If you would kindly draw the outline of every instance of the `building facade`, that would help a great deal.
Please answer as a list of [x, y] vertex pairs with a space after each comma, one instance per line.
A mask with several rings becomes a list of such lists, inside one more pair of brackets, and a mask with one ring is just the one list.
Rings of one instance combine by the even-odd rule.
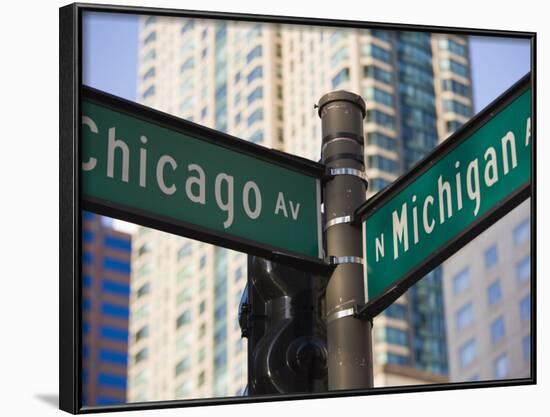
[[[332, 90], [344, 89], [360, 94], [367, 102], [365, 157], [371, 195], [388, 185], [467, 119], [472, 107], [467, 38], [457, 36], [430, 35], [426, 33], [327, 28], [208, 20], [159, 18], [150, 16], [141, 19], [138, 96], [143, 104], [269, 147], [316, 160], [320, 158], [320, 121], [313, 106], [323, 94]], [[240, 395], [246, 386], [246, 340], [241, 338], [236, 319], [238, 302], [246, 283], [246, 255], [141, 228], [136, 235], [132, 264], [137, 275], [132, 281], [130, 332], [129, 401]], [[408, 293], [375, 322], [375, 360], [377, 364], [399, 365], [444, 375], [448, 369], [441, 273], [439, 268]], [[137, 334], [146, 327], [145, 335], [137, 340]]]
[[121, 404], [127, 402], [128, 325], [131, 264], [131, 235], [114, 230], [106, 222], [111, 220], [89, 212], [83, 212], [82, 245], [82, 402], [84, 406]]
[[[412, 32], [399, 32], [370, 29], [339, 29], [297, 26], [283, 28], [284, 131], [285, 150], [313, 160], [320, 159], [321, 139], [319, 124], [313, 106], [324, 93], [339, 89], [355, 92], [365, 98], [367, 111], [364, 127], [366, 171], [370, 186], [368, 195], [372, 195], [385, 187], [410, 168], [472, 116], [472, 92], [467, 38], [461, 36]], [[376, 365], [393, 364], [445, 375], [448, 371], [442, 280], [442, 268], [436, 268], [374, 321], [374, 353]]]
[[450, 381], [468, 381], [522, 378], [530, 378], [531, 362], [531, 272], [530, 232], [531, 228], [530, 209], [531, 200], [527, 200], [444, 263], [445, 278], [444, 283], [445, 305], [449, 346]]

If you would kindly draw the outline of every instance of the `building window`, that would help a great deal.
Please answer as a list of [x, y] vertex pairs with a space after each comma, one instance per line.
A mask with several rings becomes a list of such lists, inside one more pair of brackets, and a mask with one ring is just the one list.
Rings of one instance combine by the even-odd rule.
[[444, 91], [451, 91], [456, 94], [463, 96], [468, 97], [469, 90], [467, 86], [455, 80], [445, 79], [443, 80], [442, 81], [442, 86]]
[[179, 328], [184, 325], [191, 322], [192, 314], [191, 310], [186, 310], [177, 318], [176, 323], [176, 329]]
[[180, 68], [180, 72], [183, 72], [194, 67], [194, 58], [192, 57], [190, 57], [182, 64]]
[[363, 74], [365, 78], [372, 78], [387, 84], [392, 84], [392, 76], [391, 72], [382, 69], [373, 65], [363, 66]]
[[203, 314], [205, 310], [206, 306], [206, 302], [204, 299], [199, 305], [199, 314]]
[[469, 340], [459, 348], [459, 356], [460, 365], [463, 369], [468, 366], [476, 359], [477, 355], [477, 344], [474, 338]]
[[150, 287], [151, 289], [150, 283], [144, 283], [137, 291], [137, 298], [139, 298], [150, 293]]
[[258, 57], [261, 57], [262, 55], [262, 46], [260, 45], [258, 45], [252, 49], [247, 55], [246, 59], [248, 64], [253, 60]]
[[206, 118], [208, 111], [208, 109], [205, 105], [201, 111], [201, 119], [202, 119]]
[[444, 39], [440, 39], [439, 43], [440, 49], [446, 49], [455, 54], [461, 56], [465, 57], [466, 55], [466, 50], [465, 46], [447, 38], [442, 38]]
[[181, 34], [183, 34], [190, 30], [194, 27], [194, 20], [189, 20], [182, 26], [181, 30]]
[[175, 375], [177, 376], [184, 372], [188, 371], [191, 367], [191, 363], [190, 358], [184, 358], [184, 359], [177, 363], [175, 369]]
[[440, 68], [443, 70], [449, 70], [454, 73], [460, 76], [467, 78], [468, 76], [468, 71], [467, 67], [451, 59], [444, 59], [440, 61]]
[[471, 302], [465, 305], [458, 310], [455, 317], [457, 330], [462, 330], [468, 326], [473, 322], [474, 317], [473, 306]]
[[530, 278], [530, 255], [528, 255], [519, 262], [516, 266], [516, 277], [518, 282], [521, 283], [527, 282]]
[[156, 40], [156, 33], [157, 32], [153, 31], [144, 39], [144, 45], [146, 45]]
[[145, 54], [143, 58], [143, 62], [145, 63], [149, 61], [154, 60], [156, 57], [156, 51], [153, 49], [151, 49]]
[[250, 141], [257, 144], [262, 142], [264, 137], [263, 133], [263, 129], [259, 129], [250, 136]]
[[458, 121], [454, 120], [452, 120], [446, 122], [446, 128], [448, 133], [452, 133], [459, 129], [462, 125], [462, 123]]
[[247, 120], [247, 123], [249, 127], [257, 121], [259, 121], [263, 120], [263, 109], [261, 108], [259, 108], [250, 115]]
[[144, 93], [143, 94], [143, 99], [145, 99], [151, 97], [155, 95], [155, 86], [153, 85], [146, 89]]
[[176, 389], [175, 396], [176, 399], [181, 398], [188, 397], [191, 393], [193, 388], [193, 384], [191, 380], [189, 380], [183, 383]]
[[263, 75], [263, 70], [262, 66], [256, 66], [247, 76], [247, 82], [248, 84], [252, 83], [255, 79], [261, 78]]
[[364, 44], [361, 48], [361, 56], [371, 56], [387, 63], [391, 63], [391, 53], [387, 50], [380, 47], [376, 45], [370, 44]]
[[249, 105], [251, 104], [258, 99], [261, 99], [263, 96], [263, 88], [260, 86], [256, 88], [248, 95], [247, 100]]
[[145, 242], [138, 250], [138, 257], [146, 254], [151, 252], [153, 246], [151, 242]]
[[149, 327], [147, 326], [145, 326], [136, 332], [135, 337], [135, 341], [137, 342], [149, 336]]
[[204, 256], [201, 256], [199, 263], [199, 269], [203, 269], [206, 265], [207, 258], [206, 255], [202, 255]]
[[531, 312], [531, 297], [529, 293], [528, 295], [523, 298], [520, 302], [519, 309], [520, 307], [520, 319], [523, 321], [530, 320]]
[[177, 294], [176, 299], [176, 305], [178, 305], [178, 306], [183, 303], [191, 300], [192, 298], [193, 286], [192, 288], [191, 286], [184, 289]]
[[506, 377], [508, 373], [508, 359], [507, 354], [502, 354], [495, 360], [494, 365], [494, 370], [495, 378], [500, 379], [502, 379]]
[[[103, 373], [99, 373], [98, 378], [98, 386], [110, 387], [123, 390], [126, 390], [127, 384], [126, 376], [115, 375], [111, 374]], [[103, 401], [104, 404], [108, 402], [112, 403], [113, 402], [106, 399], [108, 398], [104, 397]]]
[[332, 79], [332, 87], [335, 88], [344, 82], [349, 80], [350, 74], [349, 68], [344, 68], [338, 72]]
[[336, 68], [339, 64], [348, 59], [349, 55], [347, 47], [343, 47], [337, 51], [332, 55], [331, 60], [331, 68]]
[[393, 107], [394, 103], [393, 99], [393, 95], [377, 88], [373, 87], [367, 87], [364, 92], [365, 97], [369, 100], [373, 100], [379, 103], [389, 107]]
[[135, 363], [138, 363], [148, 358], [148, 348], [143, 348], [135, 355], [134, 360]]
[[403, 346], [408, 346], [408, 336], [406, 331], [389, 326], [381, 329], [379, 334], [380, 334], [381, 339], [388, 343]]
[[105, 315], [123, 319], [127, 319], [129, 315], [129, 311], [128, 306], [114, 304], [106, 302], [101, 302], [101, 313]]
[[530, 360], [531, 354], [531, 337], [532, 336], [528, 335], [522, 339], [522, 349], [523, 357], [526, 361]]
[[242, 278], [243, 274], [242, 267], [238, 267], [235, 271], [235, 282], [237, 282]]
[[129, 284], [125, 283], [121, 283], [109, 280], [104, 279], [101, 286], [103, 292], [119, 296], [123, 296], [128, 297], [130, 293], [130, 289]]
[[386, 150], [391, 151], [397, 151], [397, 140], [381, 133], [377, 132], [371, 132], [373, 133], [368, 133], [367, 138], [369, 145], [375, 145]]
[[193, 336], [194, 336], [192, 332], [187, 332], [178, 337], [178, 338], [176, 342], [176, 352], [180, 352], [187, 349], [191, 347], [193, 343]]
[[492, 344], [493, 343], [494, 344], [498, 342], [504, 338], [505, 334], [505, 326], [504, 317], [500, 316], [492, 322], [490, 327]]
[[154, 77], [156, 72], [155, 67], [152, 67], [148, 70], [147, 70], [143, 76], [143, 79], [144, 81], [150, 78]]
[[444, 110], [449, 112], [453, 112], [462, 116], [466, 117], [470, 117], [471, 115], [471, 107], [464, 104], [454, 100], [444, 100], [443, 104]]
[[516, 245], [520, 245], [530, 240], [530, 219], [526, 219], [521, 223], [517, 226], [515, 228], [513, 232], [514, 240], [514, 244]]
[[393, 303], [384, 311], [385, 316], [392, 318], [398, 319], [405, 320], [407, 311], [406, 308], [403, 304]]
[[396, 125], [395, 121], [395, 117], [386, 113], [382, 112], [378, 110], [367, 110], [367, 114], [366, 116], [367, 122], [374, 122], [388, 129], [394, 130]]
[[487, 291], [488, 293], [488, 301], [489, 305], [493, 305], [498, 303], [502, 298], [502, 292], [500, 282], [501, 281], [497, 280], [489, 286]]
[[197, 383], [198, 387], [201, 387], [205, 382], [205, 371], [203, 371], [199, 374], [198, 378], [198, 382]]
[[394, 160], [378, 155], [369, 155], [367, 158], [368, 168], [374, 168], [388, 172], [393, 173], [397, 172], [398, 166], [398, 162]]
[[496, 265], [498, 261], [497, 245], [493, 245], [488, 249], [486, 250], [484, 255], [485, 263], [485, 269], [489, 269]]
[[453, 290], [455, 295], [462, 293], [465, 290], [469, 287], [470, 281], [470, 270], [467, 268], [457, 274], [453, 279]]
[[199, 328], [198, 338], [200, 339], [205, 336], [206, 332], [206, 324], [204, 323], [203, 322]]

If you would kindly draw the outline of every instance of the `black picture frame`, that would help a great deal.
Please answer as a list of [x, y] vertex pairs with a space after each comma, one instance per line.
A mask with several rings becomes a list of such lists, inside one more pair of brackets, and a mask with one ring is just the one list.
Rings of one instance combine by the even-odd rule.
[[[512, 386], [537, 384], [536, 363], [536, 302], [537, 298], [536, 273], [536, 204], [537, 200], [536, 185], [536, 84], [537, 78], [536, 65], [537, 33], [529, 32], [434, 26], [282, 16], [277, 16], [121, 6], [76, 3], [59, 8], [60, 73], [59, 84], [59, 126], [60, 130], [59, 147], [60, 168], [59, 185], [60, 189], [59, 266], [59, 408], [73, 414], [211, 405], [217, 405], [301, 399], [309, 399], [447, 390]], [[533, 124], [531, 205], [531, 378], [468, 382], [377, 388], [370, 390], [347, 390], [310, 394], [267, 395], [251, 397], [231, 397], [204, 399], [161, 401], [104, 406], [82, 407], [82, 364], [81, 357], [82, 339], [81, 328], [82, 320], [80, 307], [82, 302], [80, 279], [82, 250], [81, 245], [82, 228], [81, 213], [83, 209], [80, 184], [80, 103], [82, 95], [82, 16], [84, 12], [96, 12], [202, 18], [270, 23], [277, 23], [354, 28], [401, 30], [527, 39], [531, 41], [531, 83], [533, 90], [532, 114]]]

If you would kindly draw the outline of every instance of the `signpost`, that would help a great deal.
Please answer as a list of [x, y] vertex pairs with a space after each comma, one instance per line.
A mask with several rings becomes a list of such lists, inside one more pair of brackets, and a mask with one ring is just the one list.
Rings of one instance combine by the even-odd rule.
[[260, 146], [85, 87], [82, 94], [81, 161], [82, 198], [84, 207], [102, 214], [125, 219], [132, 222], [264, 257], [298, 265], [308, 264], [310, 268], [324, 267], [320, 223], [320, 181], [325, 169], [322, 165]]
[[363, 220], [365, 263], [369, 302], [358, 311], [358, 315], [372, 318], [394, 301], [423, 276], [531, 195], [531, 96], [530, 73], [513, 87], [443, 143], [415, 167], [356, 211], [356, 217]]

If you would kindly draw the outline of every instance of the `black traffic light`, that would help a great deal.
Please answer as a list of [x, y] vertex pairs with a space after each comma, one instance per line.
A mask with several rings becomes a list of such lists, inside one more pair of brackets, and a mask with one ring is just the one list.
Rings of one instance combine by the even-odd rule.
[[322, 317], [324, 292], [326, 277], [311, 274], [261, 258], [248, 255], [248, 282], [240, 304], [239, 319], [243, 337], [248, 337], [248, 395], [281, 393], [326, 392], [328, 387], [327, 380], [327, 363], [326, 330]]

